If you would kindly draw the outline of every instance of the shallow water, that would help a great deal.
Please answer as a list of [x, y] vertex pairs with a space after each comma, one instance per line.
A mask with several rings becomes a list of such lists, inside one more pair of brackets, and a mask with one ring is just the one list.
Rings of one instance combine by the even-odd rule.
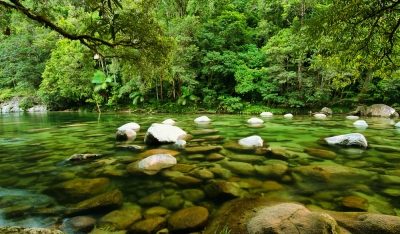
[[[86, 178], [109, 177], [113, 187], [123, 191], [125, 202], [135, 203], [141, 198], [158, 191], [168, 194], [179, 194], [183, 189], [198, 188], [202, 189], [208, 182], [205, 178], [201, 184], [181, 186], [160, 173], [153, 176], [138, 176], [127, 173], [126, 166], [136, 160], [139, 153], [121, 149], [121, 145], [136, 145], [144, 147], [143, 138], [147, 128], [154, 122], [160, 122], [167, 118], [175, 119], [178, 126], [188, 132], [201, 129], [215, 129], [220, 132], [209, 134], [223, 136], [224, 140], [200, 140], [204, 135], [195, 135], [193, 140], [188, 142], [187, 147], [203, 145], [219, 145], [252, 135], [260, 135], [272, 149], [283, 149], [290, 157], [286, 159], [289, 169], [281, 178], [264, 176], [259, 173], [232, 173], [225, 177], [215, 174], [216, 179], [237, 183], [246, 196], [260, 196], [297, 201], [307, 205], [334, 210], [359, 211], [360, 208], [344, 206], [343, 198], [350, 196], [356, 196], [368, 204], [361, 210], [396, 215], [400, 215], [400, 130], [394, 128], [392, 120], [377, 118], [364, 118], [370, 126], [364, 130], [357, 129], [343, 116], [336, 116], [321, 121], [309, 116], [296, 116], [292, 119], [284, 119], [281, 115], [270, 118], [264, 118], [265, 122], [261, 127], [250, 127], [245, 121], [252, 116], [238, 115], [208, 115], [214, 121], [209, 125], [196, 125], [192, 120], [199, 115], [172, 115], [150, 114], [137, 115], [124, 113], [103, 114], [99, 116], [94, 113], [49, 113], [45, 114], [30, 114], [0, 115], [0, 225], [48, 226], [61, 221], [56, 212], [39, 212], [46, 208], [65, 209], [78, 202], [59, 198], [50, 191], [58, 184], [76, 178]], [[214, 162], [206, 161], [204, 155], [192, 155], [182, 152], [177, 158], [179, 163], [210, 169], [216, 166], [225, 168], [225, 161], [239, 161], [257, 165], [263, 165], [276, 160], [267, 157], [235, 153], [224, 149], [225, 160]], [[298, 168], [313, 164], [323, 165], [344, 166], [370, 174], [366, 177], [353, 176], [322, 179], [296, 172]], [[359, 132], [365, 135], [370, 146], [366, 149], [331, 147], [321, 144], [320, 138], [352, 132]], [[115, 141], [115, 129], [125, 123], [134, 121], [140, 124], [142, 128], [133, 142], [119, 143]], [[83, 163], [70, 163], [65, 160], [76, 153], [93, 153], [104, 154], [101, 158]], [[185, 206], [196, 204], [205, 206], [212, 210], [217, 209], [225, 200], [207, 197], [195, 202], [185, 202]], [[303, 151], [307, 148], [318, 148], [336, 153], [336, 157], [332, 159], [311, 156]], [[386, 180], [382, 175], [394, 176]], [[10, 212], [10, 209], [17, 209], [21, 212]]]

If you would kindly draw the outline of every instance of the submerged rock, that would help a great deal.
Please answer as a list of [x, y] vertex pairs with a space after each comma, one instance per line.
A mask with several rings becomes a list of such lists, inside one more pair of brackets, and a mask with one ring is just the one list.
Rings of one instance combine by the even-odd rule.
[[244, 147], [262, 147], [263, 145], [263, 139], [259, 136], [255, 135], [253, 136], [252, 136], [241, 139], [238, 141], [239, 145], [243, 146]]
[[100, 225], [110, 225], [118, 230], [123, 230], [125, 229], [135, 222], [141, 219], [142, 217], [139, 206], [129, 205], [124, 205], [121, 209], [117, 210], [115, 210], [107, 214], [100, 219]]
[[253, 166], [254, 165], [248, 164], [250, 163], [231, 161], [226, 161], [222, 163], [223, 166], [228, 169], [237, 174], [242, 175], [253, 175], [255, 174], [255, 170]]
[[172, 119], [167, 119], [163, 121], [162, 124], [170, 125], [174, 125], [177, 123]]
[[62, 226], [61, 224], [61, 229], [67, 233], [76, 233], [85, 232], [87, 233], [91, 231], [94, 227], [96, 223], [96, 219], [92, 217], [88, 216], [75, 216], [77, 217], [69, 218], [64, 220]]
[[355, 120], [359, 119], [359, 116], [349, 115], [351, 116], [346, 116], [346, 119], [351, 120]]
[[211, 145], [207, 146], [204, 146], [188, 147], [184, 150], [188, 153], [193, 154], [202, 153], [206, 153], [217, 152], [223, 149], [221, 146], [216, 146]]
[[169, 149], [157, 148], [158, 149], [153, 149], [147, 150], [143, 152], [138, 155], [139, 158], [143, 158], [148, 157], [153, 155], [162, 154], [168, 154], [172, 156], [176, 156], [180, 154], [178, 151]]
[[279, 178], [281, 178], [288, 170], [288, 163], [284, 161], [278, 160], [268, 160], [266, 164], [264, 165], [255, 165], [254, 167], [257, 173], [266, 177]]
[[211, 118], [210, 120], [207, 116], [202, 116], [197, 118], [193, 121], [196, 123], [200, 123], [199, 124], [203, 123], [207, 123], [211, 122]]
[[289, 233], [308, 234], [333, 233], [339, 233], [339, 227], [334, 219], [327, 214], [308, 211], [308, 209], [301, 205], [293, 203], [283, 203], [267, 207], [266, 207], [256, 212], [254, 216], [247, 221], [247, 232], [251, 234], [268, 233], [272, 234]]
[[190, 133], [194, 135], [205, 135], [214, 134], [219, 132], [219, 130], [213, 129], [201, 129], [199, 130], [192, 130]]
[[273, 113], [269, 112], [263, 112], [259, 115], [262, 117], [273, 117]]
[[107, 178], [95, 178], [91, 179], [77, 178], [72, 180], [67, 181], [55, 186], [54, 188], [50, 189], [49, 193], [56, 194], [56, 197], [60, 197], [66, 199], [77, 199], [86, 198], [102, 193], [106, 191], [110, 184], [110, 180]]
[[193, 207], [185, 208], [178, 211], [172, 214], [168, 219], [168, 224], [171, 230], [174, 231], [185, 232], [187, 233], [193, 231], [200, 230], [204, 227], [207, 222], [209, 215], [209, 213], [207, 209], [203, 207], [199, 206], [195, 206]]
[[184, 202], [183, 198], [179, 195], [175, 194], [176, 195], [171, 195], [166, 197], [161, 201], [160, 205], [167, 208], [172, 210], [176, 210], [182, 207], [184, 203]]
[[158, 233], [158, 231], [166, 227], [167, 226], [167, 222], [166, 218], [162, 217], [150, 217], [150, 218], [137, 222], [130, 227], [129, 229], [130, 233], [141, 234], [149, 234]]
[[261, 119], [257, 118], [254, 117], [247, 120], [248, 125], [249, 124], [262, 124], [265, 122]]
[[293, 118], [293, 114], [289, 113], [287, 114], [286, 114], [282, 117], [289, 119]]
[[336, 145], [351, 146], [355, 146], [367, 148], [368, 146], [367, 140], [366, 139], [362, 134], [358, 133], [349, 133], [351, 134], [340, 135], [332, 137], [325, 138], [325, 141], [330, 145]]
[[157, 155], [153, 155], [141, 160], [138, 164], [138, 168], [144, 172], [145, 174], [152, 175], [156, 174], [161, 170], [165, 168], [171, 167], [177, 164], [177, 162], [176, 158], [168, 154], [155, 154]]
[[69, 161], [82, 161], [95, 159], [103, 156], [101, 155], [103, 154], [74, 154], [67, 159]]
[[367, 122], [364, 120], [358, 120], [354, 122], [353, 125], [357, 128], [367, 128], [368, 126]]
[[205, 186], [204, 189], [207, 196], [212, 197], [227, 198], [242, 197], [245, 193], [240, 187], [237, 183], [231, 182], [222, 181], [214, 180], [216, 181], [212, 181]]
[[350, 195], [352, 196], [347, 196], [342, 199], [342, 205], [345, 207], [358, 210], [362, 210], [367, 211], [368, 209], [368, 200], [364, 198], [358, 196]]
[[121, 206], [123, 202], [123, 195], [121, 191], [117, 190], [112, 190], [114, 191], [104, 193], [78, 203], [67, 213], [72, 214], [81, 213], [102, 209], [113, 209], [117, 208]]
[[5, 234], [65, 234], [61, 231], [56, 229], [40, 228], [33, 228], [21, 227], [14, 226], [10, 227], [0, 227], [0, 233]]
[[337, 155], [336, 154], [335, 152], [330, 151], [321, 149], [311, 148], [307, 148], [303, 151], [311, 156], [318, 157], [326, 159], [335, 159]]
[[168, 215], [170, 212], [167, 208], [160, 206], [156, 206], [148, 209], [144, 212], [144, 216], [147, 218], [151, 217], [164, 216]]
[[182, 140], [188, 134], [180, 128], [179, 127], [163, 124], [159, 124], [155, 123], [151, 125], [151, 126], [147, 131], [146, 135], [145, 136], [145, 143], [149, 145], [153, 145], [166, 144], [175, 143], [179, 140]]

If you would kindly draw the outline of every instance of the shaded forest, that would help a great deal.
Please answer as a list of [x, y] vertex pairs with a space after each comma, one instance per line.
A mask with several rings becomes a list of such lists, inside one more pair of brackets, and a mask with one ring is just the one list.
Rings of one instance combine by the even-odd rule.
[[16, 97], [22, 98], [21, 102], [25, 108], [43, 102], [53, 110], [75, 109], [85, 107], [93, 110], [140, 109], [152, 108], [161, 111], [186, 111], [205, 110], [219, 112], [258, 112], [267, 108], [311, 109], [325, 106], [350, 108], [359, 104], [384, 103], [398, 108], [400, 104], [399, 34], [400, 20], [400, 2], [394, 1], [288, 0], [284, 1], [272, 0], [151, 0], [147, 1], [137, 0], [58, 0], [36, 1], [0, 0], [0, 102]]

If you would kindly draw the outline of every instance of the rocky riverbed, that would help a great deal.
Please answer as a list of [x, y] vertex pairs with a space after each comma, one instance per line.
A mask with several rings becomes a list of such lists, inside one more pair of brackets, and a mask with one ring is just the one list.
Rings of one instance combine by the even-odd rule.
[[[257, 126], [247, 123], [251, 116], [209, 116], [210, 122], [194, 123], [195, 116], [164, 116], [104, 115], [98, 122], [95, 115], [80, 115], [69, 114], [49, 114], [45, 116], [2, 117], [3, 134], [0, 140], [0, 152], [3, 156], [0, 160], [0, 205], [2, 225], [15, 225], [29, 227], [44, 227], [69, 233], [182, 233], [200, 232], [211, 233], [287, 233], [282, 231], [300, 229], [300, 233], [314, 233], [309, 230], [324, 230], [328, 233], [399, 233], [400, 195], [400, 148], [398, 144], [400, 133], [389, 119], [376, 119], [364, 118], [369, 126], [361, 130], [354, 127], [352, 120], [346, 120], [345, 116], [329, 117], [323, 119], [306, 116], [295, 116], [291, 119], [286, 119], [281, 116], [261, 117], [264, 122], [257, 121]], [[157, 135], [145, 142], [146, 133], [152, 123], [159, 123], [170, 117], [176, 122], [166, 121], [171, 125], [175, 125], [185, 132], [185, 138], [180, 136], [182, 132], [170, 139], [170, 144], [159, 144]], [[323, 139], [350, 133], [359, 133], [366, 138], [356, 140], [362, 144], [351, 147], [341, 144], [337, 145]], [[135, 136], [117, 142], [114, 135], [118, 127], [132, 121], [139, 123], [141, 128], [135, 130]], [[156, 158], [167, 162], [160, 167], [148, 158], [155, 155], [169, 155]], [[280, 222], [286, 217], [294, 218], [288, 224]], [[302, 215], [292, 216], [295, 212]]]

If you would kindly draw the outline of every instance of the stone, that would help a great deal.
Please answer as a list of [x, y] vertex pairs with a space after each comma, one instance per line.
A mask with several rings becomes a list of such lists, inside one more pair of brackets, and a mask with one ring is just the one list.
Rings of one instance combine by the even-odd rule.
[[345, 207], [358, 210], [362, 210], [367, 211], [368, 209], [368, 200], [359, 196], [351, 195], [352, 196], [347, 196], [342, 199], [342, 205]]
[[134, 122], [129, 122], [131, 123], [127, 123], [121, 126], [116, 130], [120, 131], [127, 130], [131, 130], [136, 132], [140, 130], [140, 125]]
[[139, 158], [145, 158], [153, 155], [162, 154], [167, 154], [175, 157], [176, 156], [180, 154], [181, 153], [175, 150], [168, 149], [156, 148], [158, 149], [153, 149], [147, 150], [143, 152], [138, 155]]
[[226, 142], [223, 146], [224, 148], [234, 152], [241, 153], [245, 153], [252, 154], [256, 152], [257, 151], [255, 150], [260, 148], [250, 147], [246, 147], [241, 145], [237, 142]]
[[296, 157], [297, 156], [287, 150], [286, 148], [282, 148], [278, 147], [276, 148], [270, 148], [266, 153], [266, 155], [270, 158], [272, 158], [280, 160], [286, 160], [286, 161], [292, 158]]
[[182, 140], [180, 139], [176, 141], [173, 146], [178, 149], [184, 149], [187, 143], [185, 140]]
[[163, 121], [162, 124], [170, 125], [174, 125], [177, 123], [172, 119], [167, 119]]
[[253, 118], [248, 119], [247, 122], [249, 124], [263, 124], [264, 122], [262, 119], [253, 117]]
[[207, 184], [204, 188], [205, 192], [208, 196], [213, 198], [217, 197], [224, 198], [228, 198], [241, 197], [245, 194], [244, 192], [237, 183], [233, 182], [221, 181], [211, 181], [211, 182]]
[[266, 177], [277, 178], [281, 178], [288, 170], [288, 165], [285, 161], [277, 160], [269, 160], [266, 165], [255, 165], [254, 167], [257, 173], [261, 175]]
[[337, 156], [335, 152], [330, 151], [321, 149], [313, 148], [307, 148], [303, 151], [306, 153], [312, 156], [326, 159], [330, 159], [331, 160], [336, 158]]
[[379, 233], [390, 234], [398, 234], [400, 229], [400, 217], [396, 216], [387, 215], [381, 214], [377, 214], [361, 212], [351, 212], [347, 213], [339, 212], [328, 212], [337, 222], [341, 226], [347, 230], [351, 233], [356, 234], [375, 234]]
[[91, 231], [94, 227], [96, 223], [96, 219], [92, 217], [88, 216], [78, 216], [70, 218], [64, 220], [61, 226], [61, 228], [64, 232], [69, 233], [76, 233], [83, 232], [87, 233]]
[[147, 131], [145, 137], [144, 142], [149, 145], [153, 145], [168, 144], [175, 143], [179, 140], [184, 140], [183, 138], [188, 134], [180, 128], [176, 126], [174, 126], [163, 124], [153, 123]]
[[204, 199], [205, 197], [205, 192], [199, 189], [186, 189], [182, 191], [182, 194], [185, 199], [192, 202], [198, 202]]
[[259, 115], [262, 117], [273, 117], [273, 113], [269, 112], [263, 112]]
[[239, 145], [243, 146], [244, 147], [262, 147], [263, 145], [263, 140], [260, 136], [255, 135], [241, 139], [238, 141]]
[[138, 203], [142, 205], [148, 205], [146, 206], [152, 205], [156, 205], [160, 204], [160, 203], [162, 199], [162, 193], [158, 191], [150, 194], [138, 200]]
[[34, 106], [26, 110], [29, 113], [42, 113], [47, 112], [47, 106], [45, 105], [34, 105]]
[[395, 125], [396, 128], [400, 128], [400, 122], [397, 122]]
[[368, 144], [366, 139], [362, 134], [358, 133], [349, 133], [351, 134], [340, 135], [332, 137], [325, 138], [326, 143], [330, 145], [335, 145], [352, 146], [356, 146], [366, 148], [368, 147]]
[[356, 110], [350, 113], [350, 114], [355, 115], [367, 116], [380, 117], [397, 117], [399, 116], [395, 109], [391, 107], [384, 104], [374, 104], [368, 107], [366, 106], [358, 106]]
[[199, 206], [195, 206], [193, 207], [185, 208], [178, 211], [172, 214], [168, 219], [168, 225], [172, 231], [186, 232], [186, 233], [198, 230], [200, 230], [204, 227], [208, 220], [209, 214], [208, 210], [206, 208]]
[[197, 185], [202, 183], [202, 180], [199, 179], [191, 176], [186, 175], [182, 175], [182, 176], [171, 177], [170, 179], [177, 184], [184, 186], [188, 186]]
[[217, 153], [212, 153], [210, 154], [206, 157], [207, 162], [208, 161], [218, 161], [224, 159], [225, 157], [224, 155]]
[[234, 173], [241, 175], [254, 175], [255, 173], [255, 171], [254, 166], [248, 163], [243, 162], [229, 161], [224, 161], [221, 165], [230, 170]]
[[266, 191], [271, 192], [269, 191], [274, 191], [283, 190], [284, 188], [284, 186], [275, 181], [264, 181], [262, 185], [263, 190]]
[[57, 197], [62, 199], [66, 199], [73, 200], [87, 198], [102, 193], [106, 191], [110, 184], [110, 180], [107, 178], [99, 178], [89, 179], [77, 178], [62, 183], [58, 185], [51, 189], [48, 193], [53, 194]]
[[77, 204], [70, 210], [66, 213], [73, 214], [87, 212], [95, 210], [104, 209], [102, 210], [109, 209], [113, 209], [117, 208], [121, 206], [123, 202], [123, 196], [122, 192], [116, 189], [112, 191], [101, 194], [83, 201], [82, 201]]
[[136, 133], [136, 132], [130, 129], [125, 129], [123, 130], [117, 130], [116, 135], [116, 140], [119, 141], [133, 140], [135, 139], [137, 134]]
[[328, 163], [324, 163], [314, 163], [310, 165], [296, 167], [291, 170], [296, 174], [300, 174], [302, 177], [302, 181], [306, 178], [315, 180], [316, 181], [320, 181], [326, 183], [326, 186], [335, 186], [347, 184], [350, 177], [353, 180], [362, 183], [362, 181], [367, 181], [371, 182], [371, 180], [377, 173], [373, 172], [360, 169], [343, 166], [342, 165], [330, 162]]
[[206, 123], [207, 123], [211, 122], [211, 118], [210, 120], [207, 116], [203, 116], [196, 118], [194, 121], [194, 122], [199, 124]]
[[23, 109], [19, 106], [21, 99], [22, 98], [16, 97], [13, 98], [3, 103], [0, 103], [0, 113], [12, 113], [23, 112]]
[[332, 109], [331, 109], [327, 107], [323, 107], [320, 111], [320, 113], [327, 115], [332, 115], [333, 113]]
[[147, 218], [151, 217], [164, 216], [168, 215], [170, 212], [167, 208], [160, 206], [156, 206], [148, 209], [144, 212], [144, 216]]
[[400, 197], [400, 188], [387, 188], [382, 191], [382, 192], [387, 195], [394, 197]]
[[208, 136], [204, 136], [203, 139], [207, 141], [221, 141], [225, 138], [223, 136], [219, 135], [212, 135]]
[[366, 121], [364, 120], [358, 120], [354, 122], [353, 125], [357, 128], [359, 128], [364, 129], [368, 127], [368, 125]]
[[196, 167], [195, 165], [187, 164], [176, 164], [176, 165], [170, 168], [170, 170], [177, 171], [184, 173], [187, 173], [195, 169]]
[[301, 205], [293, 203], [283, 203], [263, 208], [255, 213], [254, 217], [250, 218], [246, 224], [248, 233], [250, 234], [269, 233], [273, 234], [290, 233], [309, 234], [332, 233], [339, 233], [339, 227], [334, 218], [324, 213], [311, 212], [308, 209]]
[[102, 154], [74, 154], [68, 158], [67, 161], [83, 161], [96, 159], [102, 157]]
[[9, 226], [5, 227], [0, 227], [0, 233], [5, 234], [65, 234], [61, 231], [56, 229], [42, 228], [30, 228], [26, 227], [10, 226], [12, 227]]
[[108, 227], [96, 227], [88, 234], [127, 234], [127, 231], [125, 230], [116, 231], [114, 230], [110, 230], [110, 228]]
[[176, 210], [180, 208], [181, 208], [184, 203], [184, 202], [183, 198], [179, 195], [175, 194], [176, 195], [171, 195], [166, 197], [162, 200], [160, 205], [167, 208], [172, 210]]
[[289, 119], [293, 118], [293, 114], [289, 113], [287, 114], [286, 114], [282, 117]]
[[158, 173], [162, 169], [171, 167], [177, 164], [177, 162], [176, 158], [168, 154], [157, 154], [145, 158], [139, 161], [138, 166], [139, 169], [143, 170], [144, 173], [150, 175], [154, 175]]
[[124, 205], [121, 209], [117, 210], [115, 210], [107, 214], [100, 219], [100, 224], [102, 225], [107, 224], [105, 225], [110, 225], [114, 227], [118, 230], [124, 230], [132, 224], [142, 218], [142, 215], [140, 211], [140, 207], [139, 206], [129, 205]]
[[221, 146], [215, 146], [209, 145], [211, 146], [205, 146], [187, 147], [185, 150], [186, 152], [190, 154], [205, 153], [217, 152], [223, 149]]
[[143, 220], [140, 221], [132, 225], [129, 229], [129, 230], [131, 233], [140, 234], [153, 234], [166, 227], [167, 223], [167, 222], [166, 218], [162, 217], [153, 217]]
[[355, 120], [359, 119], [359, 116], [350, 115], [345, 117], [347, 118], [345, 119], [351, 120]]
[[210, 170], [203, 168], [199, 169], [197, 169], [190, 173], [192, 175], [200, 179], [213, 179], [214, 177], [214, 175]]
[[325, 119], [327, 116], [324, 114], [320, 113], [316, 113], [315, 115], [314, 113], [314, 117], [318, 119]]
[[229, 170], [222, 167], [218, 164], [214, 166], [215, 167], [210, 168], [210, 171], [215, 175], [221, 178], [227, 179], [231, 177], [232, 177], [232, 172]]
[[379, 177], [381, 184], [390, 185], [400, 185], [400, 176], [388, 175], [380, 175]]

